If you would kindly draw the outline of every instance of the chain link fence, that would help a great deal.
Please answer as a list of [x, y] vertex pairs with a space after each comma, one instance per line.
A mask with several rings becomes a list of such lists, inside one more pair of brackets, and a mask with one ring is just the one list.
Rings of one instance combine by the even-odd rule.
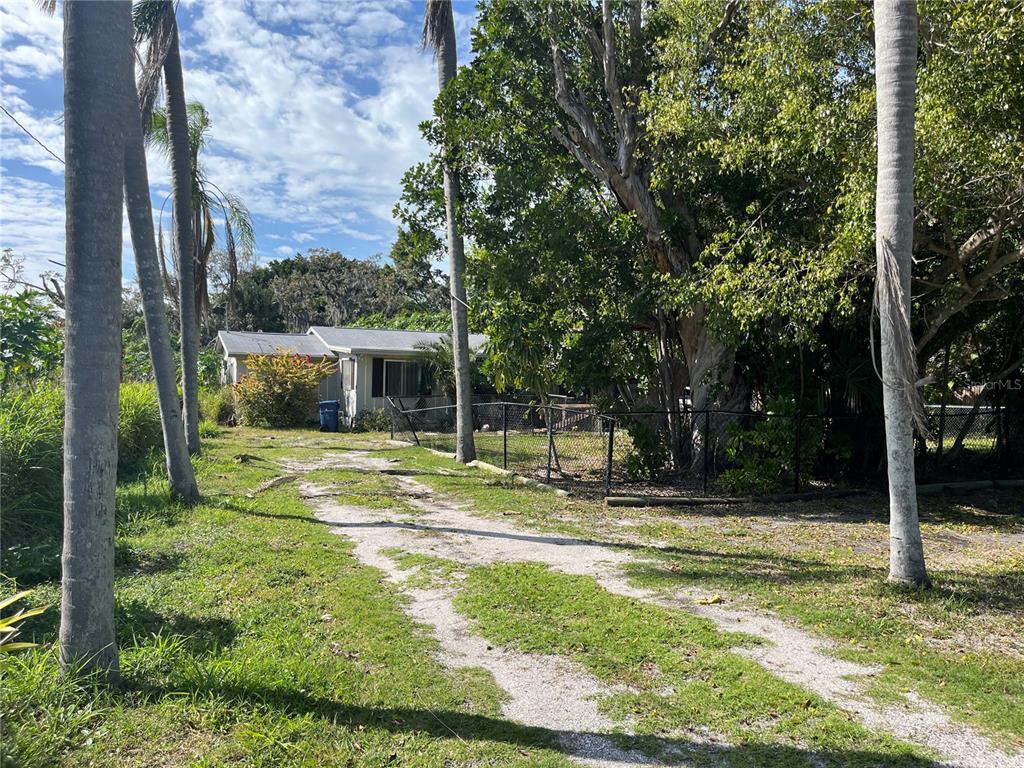
[[[859, 477], [878, 477], [883, 470], [884, 427], [880, 416], [803, 414], [797, 407], [783, 413], [714, 410], [669, 412], [657, 410], [603, 413], [588, 403], [543, 404], [499, 401], [473, 404], [474, 439], [478, 458], [526, 477], [609, 495], [612, 489], [627, 492], [632, 488], [715, 495], [799, 492]], [[1008, 422], [1000, 409], [953, 408], [929, 409], [930, 433], [918, 440], [919, 476], [924, 480], [935, 474], [964, 479], [995, 475], [1007, 466]], [[448, 453], [456, 452], [456, 417], [454, 405], [409, 410], [389, 401], [393, 438]]]

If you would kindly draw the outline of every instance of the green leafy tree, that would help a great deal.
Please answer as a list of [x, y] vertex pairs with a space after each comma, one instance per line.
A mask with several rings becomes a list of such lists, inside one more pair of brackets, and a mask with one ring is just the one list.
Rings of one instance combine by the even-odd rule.
[[16, 381], [50, 375], [59, 370], [63, 359], [64, 347], [63, 323], [54, 310], [39, 293], [27, 290], [14, 294], [0, 294], [0, 385], [9, 386]]

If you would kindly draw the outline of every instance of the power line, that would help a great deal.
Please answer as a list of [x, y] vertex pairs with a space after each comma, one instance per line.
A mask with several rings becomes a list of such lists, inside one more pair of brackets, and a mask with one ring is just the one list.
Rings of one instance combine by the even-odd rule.
[[65, 165], [65, 161], [51, 150], [39, 139], [30, 131], [9, 111], [0, 103], [0, 109], [25, 133], [31, 138], [41, 147], [55, 159]]

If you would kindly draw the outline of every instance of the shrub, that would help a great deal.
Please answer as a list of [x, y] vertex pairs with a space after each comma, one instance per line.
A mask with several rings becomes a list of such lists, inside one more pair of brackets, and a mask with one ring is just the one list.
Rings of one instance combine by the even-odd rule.
[[23, 539], [27, 532], [23, 527], [46, 527], [59, 526], [61, 519], [62, 488], [63, 390], [59, 385], [51, 384], [32, 388], [10, 388], [5, 391], [0, 406], [0, 506], [3, 510], [5, 546]]
[[[37, 537], [41, 530], [59, 530], [61, 524], [63, 452], [64, 394], [60, 384], [46, 384], [33, 387], [12, 388], [4, 392], [0, 408], [0, 503], [4, 516], [4, 545], [9, 546]], [[119, 418], [118, 475], [130, 474], [146, 467], [152, 457], [163, 454], [161, 425], [155, 389], [152, 385], [133, 383], [122, 385]]]
[[200, 417], [217, 424], [229, 426], [235, 424], [235, 401], [234, 394], [229, 386], [210, 389], [204, 389], [200, 391]]
[[[745, 429], [738, 423], [732, 423], [726, 428], [727, 438], [726, 452], [729, 460], [739, 465], [722, 472], [719, 480], [723, 487], [731, 493], [762, 494], [784, 491], [794, 479], [797, 424], [794, 401], [776, 397], [767, 403], [768, 418], [760, 419], [751, 429]], [[820, 419], [807, 418], [799, 421], [801, 442], [799, 456], [801, 475], [805, 477], [809, 475], [822, 444], [823, 431]]]
[[629, 477], [636, 480], [646, 480], [655, 479], [663, 471], [670, 454], [669, 432], [665, 427], [653, 428], [641, 421], [627, 418], [625, 426], [631, 440], [631, 447], [625, 458], [626, 470]]
[[329, 361], [314, 362], [308, 357], [296, 355], [252, 355], [245, 360], [249, 372], [233, 387], [238, 423], [254, 426], [276, 427], [297, 426], [307, 422], [316, 406], [319, 382], [333, 370], [335, 364]]
[[385, 409], [377, 409], [370, 411], [365, 411], [357, 415], [353, 421], [352, 429], [356, 432], [389, 432], [391, 428], [391, 418]]
[[139, 383], [126, 383], [121, 385], [120, 398], [118, 436], [118, 465], [120, 474], [129, 474], [139, 471], [155, 453], [162, 453], [163, 441], [158, 399], [154, 385]]

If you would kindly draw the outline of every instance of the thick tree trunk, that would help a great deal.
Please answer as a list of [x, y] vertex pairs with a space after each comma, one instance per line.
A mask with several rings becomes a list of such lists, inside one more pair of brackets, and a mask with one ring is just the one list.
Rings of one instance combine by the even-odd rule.
[[131, 3], [69, 0], [64, 5], [65, 150], [66, 164], [66, 307], [64, 474], [64, 522], [60, 640], [60, 662], [63, 670], [99, 670], [111, 680], [118, 678], [119, 660], [114, 624], [114, 550], [118, 412], [120, 376], [121, 274], [125, 93], [132, 79]]
[[[449, 273], [452, 315], [452, 334], [456, 389], [456, 460], [466, 464], [476, 459], [472, 413], [472, 389], [470, 371], [470, 354], [468, 336], [467, 303], [465, 285], [465, 258], [463, 237], [459, 231], [456, 216], [461, 193], [458, 180], [445, 157], [444, 162], [444, 186], [449, 262]], [[443, 37], [437, 43], [435, 51], [438, 71], [439, 94], [456, 74], [456, 45], [453, 15], [449, 11]]]
[[188, 505], [198, 502], [198, 488], [188, 452], [178, 399], [174, 365], [166, 317], [158, 254], [156, 246], [141, 118], [135, 87], [130, 87], [127, 94], [127, 119], [125, 133], [125, 161], [124, 180], [125, 196], [148, 343], [158, 395], [165, 450], [167, 472], [173, 496]]
[[890, 582], [921, 587], [928, 583], [918, 517], [913, 446], [914, 413], [908, 383], [910, 372], [906, 361], [915, 359], [911, 340], [908, 347], [914, 205], [914, 152], [915, 66], [917, 47], [917, 8], [914, 0], [876, 0], [874, 4], [878, 141], [876, 201], [876, 248], [884, 408], [890, 504]]
[[200, 455], [198, 382], [199, 327], [195, 298], [192, 186], [186, 107], [177, 25], [175, 19], [164, 67], [167, 107], [167, 127], [170, 140], [174, 223], [178, 278], [184, 428], [189, 453], [196, 456]]
[[727, 411], [744, 410], [749, 402], [749, 389], [732, 380], [736, 352], [720, 342], [704, 327], [702, 311], [698, 308], [678, 322], [678, 330], [690, 379], [691, 399], [695, 417], [692, 422], [690, 469], [702, 473], [706, 462], [710, 469], [714, 469], [713, 455], [705, 460], [705, 430], [713, 444], [712, 448], [718, 453], [724, 452], [723, 432], [730, 419], [712, 414], [707, 422], [699, 412], [716, 408]]

